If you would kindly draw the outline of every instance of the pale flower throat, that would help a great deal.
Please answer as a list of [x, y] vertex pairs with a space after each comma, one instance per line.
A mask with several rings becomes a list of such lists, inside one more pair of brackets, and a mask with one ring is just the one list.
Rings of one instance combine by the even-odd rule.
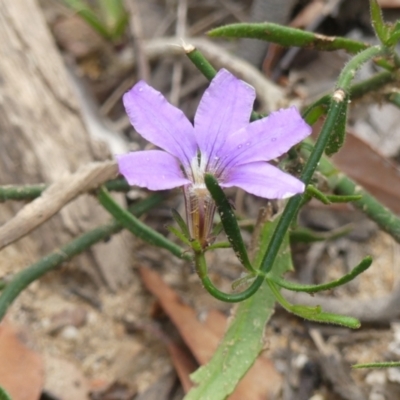
[[188, 229], [192, 239], [198, 240], [202, 247], [204, 248], [211, 244], [213, 240], [211, 234], [216, 206], [204, 182], [204, 177], [207, 166], [207, 159], [200, 153], [192, 160], [189, 171], [185, 170], [186, 176], [194, 183], [183, 186], [185, 200]]

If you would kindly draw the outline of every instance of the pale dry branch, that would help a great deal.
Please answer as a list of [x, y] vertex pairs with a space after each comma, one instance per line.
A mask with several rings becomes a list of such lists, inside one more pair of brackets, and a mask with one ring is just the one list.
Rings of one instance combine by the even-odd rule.
[[46, 221], [63, 208], [68, 203], [76, 197], [83, 193], [94, 189], [106, 181], [114, 178], [117, 174], [117, 166], [114, 160], [98, 163], [89, 163], [80, 168], [75, 173], [66, 175], [65, 177], [52, 184], [43, 192], [41, 196], [30, 203], [23, 208], [10, 220], [0, 227], [0, 249], [1, 249], [21, 238]]

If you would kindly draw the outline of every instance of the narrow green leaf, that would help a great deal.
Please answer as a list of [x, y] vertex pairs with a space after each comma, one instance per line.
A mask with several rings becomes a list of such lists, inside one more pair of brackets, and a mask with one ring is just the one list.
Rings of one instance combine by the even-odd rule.
[[220, 187], [216, 178], [210, 174], [205, 174], [205, 183], [216, 204], [227, 238], [239, 260], [245, 268], [254, 273], [256, 272], [249, 260], [246, 248], [241, 235], [240, 229], [237, 223], [237, 221], [231, 206], [223, 191]]
[[360, 327], [360, 322], [355, 318], [337, 314], [329, 313], [322, 311], [321, 306], [312, 307], [300, 305], [293, 305], [288, 302], [282, 295], [279, 291], [275, 283], [272, 279], [268, 278], [266, 280], [277, 301], [288, 311], [302, 318], [309, 320], [318, 322], [334, 324], [338, 325], [345, 326], [352, 329], [356, 329]]
[[346, 235], [351, 232], [353, 228], [353, 224], [349, 224], [344, 226], [337, 229], [326, 232], [317, 232], [307, 228], [303, 227], [299, 227], [294, 230], [290, 231], [290, 239], [291, 243], [313, 243], [322, 241], [333, 240], [340, 238]]
[[318, 50], [331, 51], [340, 49], [344, 49], [350, 53], [354, 54], [369, 47], [369, 44], [349, 39], [338, 37], [331, 37], [273, 23], [266, 22], [264, 23], [240, 23], [228, 25], [216, 28], [208, 32], [208, 36], [215, 37], [244, 38], [251, 38], [263, 40], [281, 45], [287, 47], [299, 47], [314, 48]]
[[382, 362], [364, 363], [352, 365], [352, 368], [355, 369], [374, 368], [396, 368], [400, 367], [400, 361], [391, 361], [387, 362]]
[[289, 290], [299, 292], [315, 293], [321, 291], [330, 290], [347, 283], [354, 279], [359, 275], [370, 267], [372, 263], [372, 259], [370, 256], [366, 256], [352, 271], [338, 279], [324, 284], [314, 285], [304, 285], [293, 282], [288, 281], [282, 278], [276, 277], [270, 278], [273, 282], [282, 287]]
[[104, 186], [98, 190], [98, 199], [101, 205], [123, 226], [136, 236], [150, 244], [166, 249], [179, 258], [191, 260], [192, 256], [184, 251], [181, 247], [172, 242], [142, 222], [131, 213], [120, 206], [112, 197]]
[[330, 202], [326, 196], [313, 185], [309, 184], [306, 188], [306, 193], [311, 197], [313, 197], [320, 201], [324, 204], [330, 204]]
[[378, 38], [382, 43], [386, 45], [388, 40], [390, 36], [390, 30], [388, 26], [384, 23], [382, 12], [377, 0], [370, 0], [370, 7], [371, 19], [372, 25], [376, 34]]

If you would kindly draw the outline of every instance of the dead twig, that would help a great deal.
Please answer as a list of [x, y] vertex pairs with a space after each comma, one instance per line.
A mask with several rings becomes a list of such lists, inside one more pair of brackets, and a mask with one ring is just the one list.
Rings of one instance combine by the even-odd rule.
[[108, 161], [99, 163], [92, 163], [85, 165], [73, 174], [69, 174], [58, 181], [52, 184], [43, 192], [41, 196], [27, 205], [18, 212], [15, 217], [10, 220], [0, 227], [0, 250], [6, 246], [21, 238], [46, 221], [59, 211], [68, 203], [76, 197], [83, 193], [96, 188], [103, 183], [113, 178], [117, 175], [117, 166], [115, 161]]

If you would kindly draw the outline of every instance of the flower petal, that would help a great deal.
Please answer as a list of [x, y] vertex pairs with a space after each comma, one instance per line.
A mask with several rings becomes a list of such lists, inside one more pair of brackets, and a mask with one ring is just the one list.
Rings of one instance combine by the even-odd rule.
[[183, 112], [169, 103], [162, 94], [151, 87], [143, 81], [139, 81], [131, 90], [124, 94], [123, 101], [125, 108], [131, 123], [140, 135], [144, 137], [145, 139], [175, 156], [185, 165], [189, 165], [191, 160], [197, 154], [197, 146], [194, 134], [194, 128]]
[[289, 150], [294, 145], [298, 143], [311, 134], [311, 128], [302, 118], [296, 107], [291, 107], [271, 113], [268, 117], [254, 122], [247, 127], [238, 132], [228, 137], [224, 145], [217, 156], [220, 158], [220, 162], [223, 167], [227, 168], [245, 163], [260, 161], [267, 161], [276, 158]]
[[285, 198], [290, 197], [296, 194], [304, 192], [305, 186], [300, 180], [292, 176], [265, 162], [256, 162], [237, 166], [228, 171], [227, 175], [223, 177], [221, 184], [220, 182], [221, 187], [231, 187], [235, 186], [241, 188], [247, 192], [257, 196], [270, 199]]
[[195, 116], [194, 122], [196, 139], [199, 146], [200, 150], [207, 160], [212, 159], [216, 151], [221, 147], [228, 136], [234, 132], [248, 125], [255, 97], [255, 91], [253, 87], [238, 79], [225, 69], [221, 69], [214, 78], [202, 97]]
[[192, 182], [184, 177], [177, 158], [165, 152], [157, 150], [150, 150], [148, 151], [138, 151], [116, 156], [120, 173], [123, 175], [130, 185], [136, 185], [141, 187], [145, 187], [151, 190], [165, 190], [185, 185]]

